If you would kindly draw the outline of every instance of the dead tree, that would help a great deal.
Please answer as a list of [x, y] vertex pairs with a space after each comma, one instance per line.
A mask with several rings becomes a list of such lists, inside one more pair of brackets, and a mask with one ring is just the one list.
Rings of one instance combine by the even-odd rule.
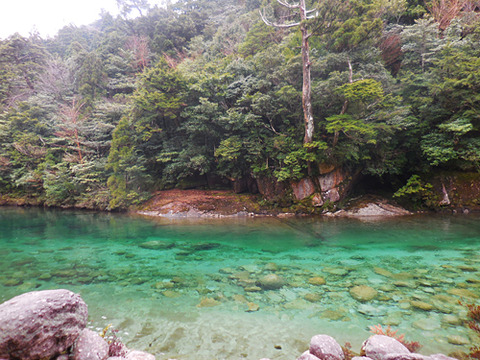
[[281, 28], [288, 28], [300, 26], [302, 37], [301, 51], [302, 55], [303, 83], [302, 94], [302, 104], [304, 116], [305, 128], [304, 145], [313, 142], [314, 126], [314, 122], [311, 98], [311, 67], [309, 49], [309, 37], [313, 34], [308, 31], [308, 24], [306, 20], [316, 18], [316, 9], [307, 10], [306, 7], [305, 0], [301, 0], [297, 3], [293, 4], [286, 0], [277, 0], [278, 3], [288, 9], [293, 11], [300, 16], [300, 22], [280, 24], [269, 21], [266, 17], [264, 13], [260, 12], [261, 17], [266, 25]]

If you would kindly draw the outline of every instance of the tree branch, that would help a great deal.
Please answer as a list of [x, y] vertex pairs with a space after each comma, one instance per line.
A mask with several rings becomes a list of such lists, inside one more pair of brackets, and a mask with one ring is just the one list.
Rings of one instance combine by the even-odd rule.
[[289, 28], [294, 27], [300, 25], [300, 23], [284, 24], [278, 24], [270, 22], [264, 15], [259, 9], [260, 16], [266, 25], [275, 27], [280, 28]]
[[277, 0], [277, 2], [283, 6], [288, 7], [286, 8], [292, 9], [299, 8], [300, 6], [299, 4], [295, 5], [292, 5], [288, 3], [284, 0]]

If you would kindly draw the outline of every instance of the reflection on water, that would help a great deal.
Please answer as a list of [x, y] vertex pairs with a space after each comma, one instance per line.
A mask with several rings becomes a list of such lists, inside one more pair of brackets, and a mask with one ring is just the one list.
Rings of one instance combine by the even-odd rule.
[[312, 218], [293, 219], [255, 218], [177, 220], [155, 219], [90, 212], [2, 208], [0, 212], [0, 303], [26, 291], [59, 288], [66, 288], [81, 294], [89, 305], [90, 327], [101, 329], [111, 322], [119, 331], [120, 337], [131, 347], [155, 353], [158, 359], [258, 359], [265, 356], [274, 359], [294, 359], [305, 349], [311, 336], [320, 333], [329, 333], [341, 343], [349, 341], [357, 351], [362, 341], [369, 336], [369, 327], [378, 324], [389, 325], [424, 345], [420, 352], [425, 354], [461, 350], [467, 351], [475, 336], [464, 326], [466, 311], [457, 301], [480, 302], [480, 224], [478, 216], [418, 216], [378, 221]]

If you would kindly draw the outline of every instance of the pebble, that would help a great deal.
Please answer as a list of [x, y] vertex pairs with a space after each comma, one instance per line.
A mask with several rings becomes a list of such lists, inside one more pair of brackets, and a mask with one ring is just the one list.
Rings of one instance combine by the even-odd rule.
[[164, 250], [169, 249], [175, 246], [173, 243], [171, 243], [163, 241], [155, 240], [151, 240], [153, 241], [149, 241], [139, 244], [138, 246], [145, 249], [156, 250]]
[[363, 304], [359, 305], [357, 310], [361, 313], [368, 316], [383, 316], [387, 314], [389, 308], [388, 308], [384, 306], [375, 306], [368, 304]]
[[429, 331], [437, 330], [441, 327], [440, 323], [437, 318], [429, 317], [427, 318], [423, 318], [413, 322], [413, 326], [422, 330]]
[[233, 296], [233, 300], [237, 302], [243, 303], [247, 303], [248, 302], [245, 296], [240, 294], [237, 294]]
[[469, 339], [466, 338], [459, 335], [448, 335], [447, 338], [448, 343], [455, 345], [466, 345], [470, 344], [470, 343]]
[[269, 274], [262, 277], [258, 280], [258, 284], [261, 288], [269, 290], [273, 290], [281, 288], [285, 283], [283, 279], [279, 276], [275, 274]]
[[326, 280], [324, 278], [319, 276], [317, 276], [310, 278], [308, 281], [309, 284], [317, 286], [324, 285], [326, 284]]
[[415, 308], [425, 311], [430, 311], [434, 309], [434, 306], [428, 303], [421, 301], [410, 301], [410, 304]]
[[394, 284], [393, 285], [397, 287], [401, 287], [412, 288], [415, 287], [411, 285], [414, 285], [410, 282], [404, 281], [396, 281], [392, 283]]
[[387, 277], [392, 277], [393, 274], [389, 271], [385, 269], [378, 267], [374, 267], [374, 272], [377, 274]]
[[256, 286], [248, 286], [243, 289], [247, 292], [258, 292], [263, 290], [260, 287]]
[[247, 271], [249, 273], [258, 273], [259, 271], [259, 267], [253, 264], [247, 264], [249, 265], [244, 265], [240, 266], [240, 269], [243, 270]]
[[378, 292], [374, 289], [366, 285], [360, 285], [354, 287], [349, 290], [350, 295], [356, 300], [362, 302], [364, 302], [372, 300], [378, 295]]
[[260, 309], [259, 305], [252, 302], [248, 302], [247, 304], [248, 308], [246, 311], [247, 312], [255, 312], [259, 310]]
[[458, 288], [455, 288], [448, 290], [447, 293], [461, 297], [465, 297], [475, 299], [477, 299], [479, 296], [467, 289]]
[[451, 325], [462, 325], [463, 322], [462, 321], [458, 316], [447, 314], [442, 317], [442, 322]]
[[181, 296], [182, 295], [177, 292], [170, 290], [164, 290], [166, 291], [162, 292], [163, 295], [168, 298], [176, 298]]
[[236, 271], [232, 268], [223, 268], [219, 270], [219, 273], [224, 274], [232, 274]]
[[392, 274], [392, 278], [398, 280], [409, 280], [414, 278], [414, 275], [410, 273], [405, 272], [401, 272], [401, 273]]
[[278, 271], [279, 268], [277, 264], [272, 262], [268, 263], [267, 263], [264, 268], [265, 271]]
[[349, 272], [347, 269], [343, 268], [325, 268], [322, 270], [332, 275], [340, 276], [344, 276], [348, 274]]
[[212, 298], [205, 298], [201, 300], [201, 302], [196, 306], [201, 308], [204, 307], [212, 307], [217, 306], [221, 304], [220, 302]]
[[313, 303], [318, 302], [322, 299], [322, 296], [318, 293], [308, 293], [304, 296], [305, 300], [306, 300]]
[[327, 310], [320, 312], [320, 317], [328, 319], [333, 321], [337, 321], [343, 319], [346, 315], [346, 311], [342, 311], [341, 309], [337, 310]]

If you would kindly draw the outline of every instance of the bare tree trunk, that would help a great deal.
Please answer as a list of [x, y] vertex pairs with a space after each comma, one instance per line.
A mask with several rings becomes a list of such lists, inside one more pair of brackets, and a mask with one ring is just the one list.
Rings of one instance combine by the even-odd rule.
[[305, 128], [304, 144], [313, 142], [314, 127], [314, 123], [311, 99], [311, 67], [309, 49], [309, 41], [308, 43], [309, 36], [307, 27], [305, 22], [307, 18], [307, 12], [305, 2], [305, 0], [300, 0], [300, 10], [301, 22], [300, 27], [302, 35], [302, 43], [301, 50], [302, 54], [303, 76], [302, 101], [303, 110], [304, 114]]
[[311, 35], [308, 31], [307, 24], [307, 20], [317, 16], [312, 14], [316, 9], [308, 10], [306, 8], [305, 0], [301, 0], [296, 4], [292, 4], [286, 0], [277, 0], [277, 2], [288, 9], [295, 10], [300, 17], [300, 22], [285, 24], [277, 24], [269, 21], [261, 11], [260, 12], [262, 19], [267, 25], [282, 28], [287, 28], [299, 26], [302, 34], [302, 42], [301, 46], [303, 79], [302, 96], [302, 104], [304, 116], [305, 129], [304, 144], [310, 143], [313, 141], [314, 131], [314, 122], [311, 98], [311, 67], [309, 49], [309, 44], [308, 40]]

